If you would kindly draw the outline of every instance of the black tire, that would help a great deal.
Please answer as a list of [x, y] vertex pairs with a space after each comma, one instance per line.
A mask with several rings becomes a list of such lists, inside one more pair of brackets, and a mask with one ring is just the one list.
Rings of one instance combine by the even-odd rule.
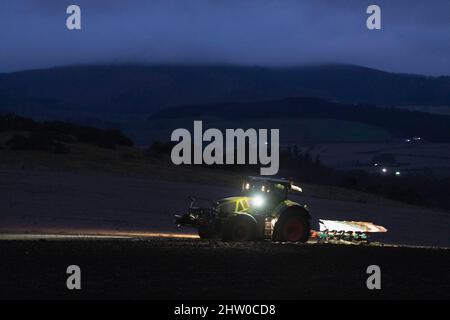
[[305, 242], [308, 240], [310, 232], [310, 226], [309, 219], [299, 214], [291, 214], [281, 218], [276, 224], [274, 229], [273, 238], [272, 236], [273, 241], [292, 242]]
[[211, 231], [210, 228], [203, 226], [202, 226], [198, 228], [198, 234], [201, 239], [209, 239], [214, 238], [215, 235], [214, 232]]
[[256, 235], [256, 223], [248, 217], [241, 217], [237, 216], [230, 219], [225, 225], [223, 229], [222, 236], [223, 241], [234, 241], [238, 242], [245, 241], [251, 241], [255, 239]]

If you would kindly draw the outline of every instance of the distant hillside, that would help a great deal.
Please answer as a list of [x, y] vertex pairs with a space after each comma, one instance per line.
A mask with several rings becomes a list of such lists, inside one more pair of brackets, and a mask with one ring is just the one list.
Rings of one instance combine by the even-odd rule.
[[0, 74], [0, 110], [14, 111], [35, 117], [50, 115], [61, 117], [78, 113], [84, 116], [97, 117], [97, 114], [107, 113], [148, 114], [168, 106], [270, 100], [290, 97], [307, 96], [322, 98], [348, 103], [363, 103], [383, 105], [450, 105], [450, 77], [430, 77], [415, 75], [390, 73], [358, 66], [328, 64], [330, 65], [289, 68], [275, 68], [224, 66], [146, 66], [142, 65], [126, 66], [76, 66], [18, 72], [9, 74]]
[[21, 117], [14, 114], [4, 114], [0, 113], [0, 135], [8, 138], [5, 142], [6, 146], [14, 150], [52, 150], [56, 153], [64, 153], [68, 152], [67, 144], [76, 143], [82, 143], [107, 148], [113, 148], [117, 146], [132, 146], [133, 142], [129, 138], [119, 131], [115, 130], [104, 130], [61, 121], [43, 122], [34, 121], [33, 119]]
[[[415, 111], [410, 111], [397, 108], [375, 108], [367, 105], [341, 104], [315, 98], [290, 98], [288, 99], [246, 103], [227, 103], [211, 105], [195, 105], [165, 109], [155, 113], [149, 118], [149, 122], [162, 124], [172, 122], [179, 126], [176, 120], [192, 119], [211, 119], [217, 123], [219, 118], [222, 122], [237, 124], [244, 123], [260, 124], [264, 123], [263, 127], [275, 128], [277, 124], [291, 135], [301, 136], [305, 134], [303, 126], [300, 120], [322, 119], [327, 120], [328, 127], [316, 122], [314, 126], [323, 131], [330, 131], [335, 124], [332, 120], [341, 122], [337, 131], [347, 131], [355, 136], [354, 142], [360, 137], [362, 141], [379, 140], [388, 138], [380, 129], [377, 133], [374, 128], [382, 129], [399, 137], [419, 136], [433, 142], [450, 142], [450, 116], [433, 114]], [[348, 137], [340, 137], [339, 141], [349, 141]], [[334, 132], [329, 132], [329, 137], [337, 134]], [[350, 129], [358, 124], [357, 130]]]

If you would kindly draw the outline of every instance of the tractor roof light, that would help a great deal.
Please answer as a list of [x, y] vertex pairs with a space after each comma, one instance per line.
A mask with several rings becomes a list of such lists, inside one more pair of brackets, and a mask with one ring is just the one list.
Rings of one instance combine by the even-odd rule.
[[300, 192], [302, 193], [303, 191], [304, 190], [300, 187], [292, 184], [291, 187], [291, 189], [295, 191]]

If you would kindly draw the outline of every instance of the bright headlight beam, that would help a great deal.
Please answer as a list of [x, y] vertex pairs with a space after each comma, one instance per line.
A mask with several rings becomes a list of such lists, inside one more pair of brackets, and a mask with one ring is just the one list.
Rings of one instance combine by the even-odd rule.
[[261, 207], [264, 203], [264, 198], [262, 197], [263, 196], [257, 195], [253, 197], [252, 200], [253, 205], [255, 205], [257, 207]]

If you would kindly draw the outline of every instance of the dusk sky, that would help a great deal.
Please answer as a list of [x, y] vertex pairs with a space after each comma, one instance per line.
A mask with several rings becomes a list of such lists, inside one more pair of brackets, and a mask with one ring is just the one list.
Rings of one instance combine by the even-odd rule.
[[[331, 1], [269, 0], [112, 0], [105, 1], [87, 0], [0, 0], [0, 72], [7, 72], [71, 64], [94, 63], [123, 63], [228, 64], [274, 66], [289, 66], [328, 62], [357, 64], [389, 71], [438, 75], [450, 75], [450, 0], [372, 0], [335, 0]], [[71, 4], [80, 5], [82, 12], [82, 30], [70, 31], [66, 29], [66, 7]], [[370, 31], [366, 27], [366, 7], [371, 4], [380, 5], [382, 12], [382, 29]]]

